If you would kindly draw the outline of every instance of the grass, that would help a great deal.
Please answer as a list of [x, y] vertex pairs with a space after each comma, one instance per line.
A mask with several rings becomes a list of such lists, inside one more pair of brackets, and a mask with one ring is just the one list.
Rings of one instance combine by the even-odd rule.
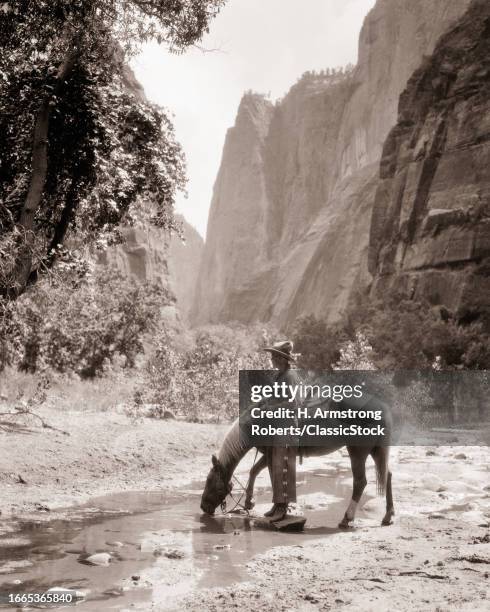
[[44, 405], [66, 411], [91, 411], [102, 412], [114, 410], [118, 407], [132, 402], [135, 387], [137, 383], [138, 370], [125, 371], [121, 370], [109, 373], [103, 377], [90, 380], [82, 380], [75, 376], [67, 376], [56, 374], [31, 374], [18, 371], [12, 368], [8, 368], [0, 374], [0, 402], [5, 406], [10, 408], [22, 403], [28, 403], [35, 408], [40, 405]]

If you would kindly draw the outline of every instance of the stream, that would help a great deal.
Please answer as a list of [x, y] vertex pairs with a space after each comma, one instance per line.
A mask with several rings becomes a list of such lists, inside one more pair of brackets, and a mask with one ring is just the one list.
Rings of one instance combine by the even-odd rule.
[[[0, 533], [0, 593], [41, 593], [54, 586], [82, 591], [84, 597], [77, 604], [77, 609], [93, 612], [144, 608], [150, 602], [158, 602], [161, 607], [170, 608], [175, 597], [195, 589], [226, 585], [247, 580], [246, 564], [253, 557], [275, 546], [296, 545], [337, 532], [337, 524], [342, 516], [351, 493], [350, 474], [345, 471], [318, 469], [298, 473], [298, 497], [307, 518], [305, 529], [302, 533], [286, 533], [258, 528], [250, 518], [234, 514], [210, 516], [202, 515], [199, 506], [202, 483], [194, 483], [191, 488], [171, 494], [159, 492], [126, 492], [93, 499], [90, 504], [65, 511], [57, 519], [57, 512], [45, 513], [44, 519], [14, 522]], [[270, 507], [270, 490], [264, 487], [257, 489], [257, 515]], [[86, 558], [96, 553], [110, 553], [110, 564], [99, 566], [87, 564]], [[51, 605], [49, 610], [59, 610], [63, 607]]]

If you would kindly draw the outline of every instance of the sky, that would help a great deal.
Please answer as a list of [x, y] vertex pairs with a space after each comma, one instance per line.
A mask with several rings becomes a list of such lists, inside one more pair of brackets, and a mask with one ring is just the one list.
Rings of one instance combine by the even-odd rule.
[[201, 49], [192, 48], [182, 55], [171, 54], [164, 48], [155, 43], [147, 44], [133, 61], [132, 66], [149, 99], [166, 108], [173, 119], [177, 137], [186, 154], [189, 183], [187, 187], [189, 197], [179, 196], [176, 207], [204, 238], [213, 187], [219, 168], [226, 130], [233, 125], [241, 97], [249, 89], [270, 95], [273, 101], [285, 94], [303, 72], [356, 63], [358, 38], [364, 17], [375, 4], [375, 0], [229, 0], [218, 16], [210, 25], [210, 31], [200, 44]]

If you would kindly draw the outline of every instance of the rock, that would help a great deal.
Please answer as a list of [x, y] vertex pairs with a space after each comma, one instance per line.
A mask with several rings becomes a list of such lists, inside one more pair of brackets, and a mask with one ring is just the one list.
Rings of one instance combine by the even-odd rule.
[[[164, 230], [151, 226], [126, 227], [121, 230], [124, 240], [123, 244], [109, 247], [104, 251], [98, 252], [96, 258], [99, 265], [113, 266], [120, 270], [125, 276], [133, 276], [143, 281], [149, 281], [171, 289], [177, 300], [177, 307], [181, 316], [187, 318], [193, 299], [195, 286], [199, 269], [203, 244], [203, 240], [197, 231], [181, 216], [177, 215], [177, 220], [182, 224], [183, 240], [177, 235], [170, 236]], [[186, 274], [181, 274], [184, 269]]]
[[131, 581], [132, 580], [136, 582], [140, 580], [140, 576], [138, 575], [132, 575], [131, 577]]
[[303, 531], [307, 519], [304, 517], [287, 514], [282, 520], [271, 522], [267, 517], [259, 517], [254, 520], [254, 526], [269, 530], [275, 530], [287, 532], [298, 532]]
[[123, 595], [125, 591], [126, 590], [122, 587], [118, 587], [114, 588], [108, 589], [102, 592], [102, 594], [108, 597], [119, 597]]
[[[227, 134], [210, 210], [207, 235], [191, 318], [197, 324], [237, 320], [243, 322], [273, 320], [279, 327], [291, 322], [299, 315], [314, 314], [336, 322], [354, 294], [371, 283], [367, 264], [372, 207], [378, 184], [379, 164], [385, 139], [397, 120], [398, 100], [411, 74], [433, 50], [439, 37], [466, 9], [470, 0], [451, 2], [444, 0], [392, 0], [377, 2], [366, 18], [360, 35], [358, 65], [350, 75], [329, 78], [324, 75], [305, 74], [276, 105], [263, 96], [249, 93], [241, 100], [235, 123]], [[371, 251], [389, 233], [383, 225], [383, 232], [371, 238]], [[386, 207], [391, 204], [391, 191], [382, 189], [379, 198], [385, 193]], [[417, 153], [423, 155], [428, 146], [418, 142]], [[387, 148], [384, 166], [390, 166]]]
[[445, 519], [447, 518], [444, 514], [433, 512], [428, 515], [428, 519]]
[[424, 488], [431, 491], [437, 492], [441, 492], [446, 490], [447, 488], [441, 479], [441, 478], [434, 474], [429, 474], [424, 476], [421, 481]]
[[162, 548], [158, 547], [153, 551], [153, 555], [157, 557], [164, 556], [169, 559], [182, 559], [185, 557], [185, 553], [182, 550], [169, 548]]
[[186, 320], [189, 316], [190, 310], [193, 304], [195, 289], [197, 282], [202, 255], [204, 247], [204, 241], [200, 234], [181, 216], [177, 214], [177, 219], [182, 223], [183, 235], [183, 241], [177, 236], [172, 236], [170, 242], [168, 262], [168, 268], [171, 286], [177, 299], [177, 305], [182, 316]]
[[490, 43], [486, 27], [490, 14], [490, 4], [485, 0], [473, 0], [456, 27], [448, 30], [439, 40], [434, 51], [413, 74], [400, 98], [398, 123], [391, 131], [385, 143], [380, 168], [380, 180], [374, 202], [370, 233], [369, 256], [369, 269], [374, 278], [371, 293], [380, 297], [391, 289], [416, 299], [425, 300], [461, 317], [470, 316], [473, 321], [485, 313], [487, 301], [481, 297], [490, 293], [490, 277], [487, 272], [490, 259], [490, 228], [488, 166], [490, 162], [490, 145], [487, 137], [488, 127], [481, 119], [490, 115], [490, 80], [479, 69], [487, 60], [490, 53]]
[[217, 544], [213, 546], [214, 551], [215, 550], [230, 550], [231, 548], [232, 547], [228, 544]]
[[458, 453], [454, 455], [454, 458], [460, 460], [464, 460], [468, 459], [467, 455], [464, 453]]
[[90, 565], [99, 566], [107, 566], [112, 560], [112, 556], [108, 553], [96, 553], [84, 558], [83, 562]]
[[35, 505], [35, 509], [42, 512], [50, 512], [50, 508], [46, 505], [41, 503], [36, 503]]
[[84, 599], [86, 595], [86, 593], [82, 591], [74, 589], [70, 589], [62, 587], [51, 587], [45, 592], [52, 593], [64, 595], [71, 595], [74, 600], [78, 601]]
[[321, 597], [313, 594], [309, 593], [303, 596], [306, 601], [310, 601], [312, 603], [319, 603], [319, 600], [324, 598]]
[[0, 575], [4, 574], [15, 573], [22, 571], [30, 567], [32, 567], [33, 563], [27, 560], [10, 560], [3, 562], [0, 566]]

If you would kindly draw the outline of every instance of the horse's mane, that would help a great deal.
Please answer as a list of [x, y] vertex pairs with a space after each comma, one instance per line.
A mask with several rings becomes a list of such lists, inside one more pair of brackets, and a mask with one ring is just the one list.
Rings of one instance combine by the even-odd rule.
[[238, 464], [248, 451], [251, 448], [243, 442], [240, 435], [240, 428], [239, 417], [233, 423], [227, 433], [220, 449], [218, 458], [221, 464], [229, 474], [231, 476]]

